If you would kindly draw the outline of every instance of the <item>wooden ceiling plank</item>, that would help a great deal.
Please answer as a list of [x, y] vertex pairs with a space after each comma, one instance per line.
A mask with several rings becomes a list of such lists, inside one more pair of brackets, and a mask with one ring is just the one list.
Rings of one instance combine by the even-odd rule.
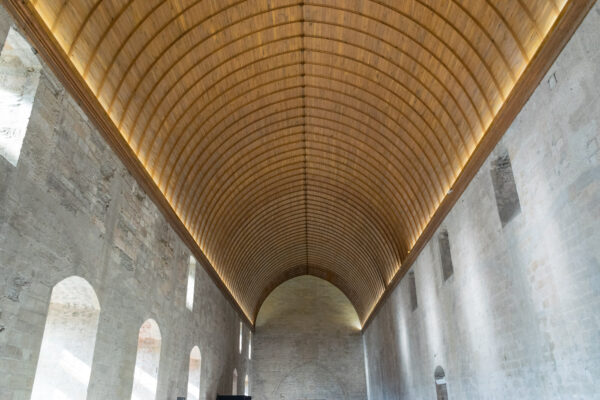
[[[396, 158], [398, 165], [405, 167], [400, 171], [406, 171], [411, 177], [412, 175], [411, 181], [405, 179], [406, 184], [405, 189], [411, 192], [415, 199], [418, 197], [418, 192], [410, 188], [416, 187], [416, 182], [415, 178], [410, 169], [408, 169], [401, 158]], [[199, 203], [195, 203], [186, 209], [199, 210]], [[420, 203], [414, 204], [412, 209], [420, 209], [421, 207]], [[198, 186], [190, 185], [197, 191], [202, 190]], [[353, 122], [360, 125], [362, 122], [354, 118]], [[352, 124], [347, 124], [346, 127], [350, 129], [354, 129]], [[220, 199], [216, 199], [214, 204], [221, 204]], [[192, 225], [192, 230], [199, 229]], [[205, 202], [202, 204], [212, 204], [212, 202]], [[242, 127], [239, 131], [241, 132], [246, 127]], [[194, 219], [199, 216], [194, 214]], [[306, 108], [314, 108], [310, 106]], [[212, 194], [211, 190], [208, 192]], [[228, 186], [232, 186], [230, 183]], [[423, 213], [423, 217], [426, 215]], [[276, 112], [275, 115], [279, 112]], [[402, 173], [399, 174], [402, 176]], [[412, 180], [412, 184], [410, 183]]]

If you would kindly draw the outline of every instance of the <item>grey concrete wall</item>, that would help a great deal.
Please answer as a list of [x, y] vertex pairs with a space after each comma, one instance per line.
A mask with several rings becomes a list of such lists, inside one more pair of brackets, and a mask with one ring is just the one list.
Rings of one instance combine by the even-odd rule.
[[600, 385], [597, 375], [600, 364], [600, 4], [596, 4], [548, 74], [504, 137], [495, 154], [504, 147], [510, 156], [522, 212], [503, 227], [499, 218], [490, 171], [492, 155], [440, 227], [448, 230], [454, 268], [454, 275], [443, 283], [438, 240], [432, 239], [414, 264], [419, 308], [411, 312], [407, 278], [403, 279], [364, 334], [370, 400], [409, 399], [435, 399], [434, 371], [437, 365], [444, 367], [450, 399], [597, 399]]
[[[157, 399], [174, 399], [178, 396], [186, 396], [190, 350], [197, 344], [202, 352], [201, 399], [214, 399], [217, 392], [230, 393], [233, 367], [243, 375], [249, 364], [244, 356], [237, 353], [238, 316], [203, 270], [198, 268], [196, 276], [196, 295], [193, 313], [185, 308], [185, 297], [189, 251], [168, 225], [155, 206], [135, 182], [79, 108], [44, 66], [19, 161], [15, 168], [0, 156], [0, 398], [4, 400], [29, 400], [52, 287], [64, 278], [75, 275], [85, 278], [93, 287], [100, 302], [101, 310], [88, 394], [89, 400], [130, 399], [139, 328], [146, 319], [155, 318], [161, 330], [162, 344]], [[0, 6], [0, 44], [13, 21]]]
[[258, 314], [254, 338], [253, 383], [251, 394], [258, 400], [287, 400], [310, 399], [366, 400], [366, 387], [363, 350], [358, 316], [351, 304], [341, 291], [326, 281], [310, 276], [301, 276], [288, 281], [276, 288], [265, 301]]

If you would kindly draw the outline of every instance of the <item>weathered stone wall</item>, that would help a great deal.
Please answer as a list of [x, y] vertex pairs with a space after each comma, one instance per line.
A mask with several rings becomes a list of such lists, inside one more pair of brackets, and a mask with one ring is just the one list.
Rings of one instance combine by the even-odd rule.
[[[4, 400], [29, 399], [34, 378], [52, 286], [70, 275], [82, 276], [92, 285], [98, 297], [101, 309], [88, 395], [89, 400], [130, 399], [139, 330], [145, 319], [154, 318], [160, 327], [162, 342], [157, 399], [174, 399], [178, 396], [186, 396], [190, 350], [197, 344], [202, 354], [201, 399], [214, 399], [217, 392], [230, 394], [233, 367], [243, 376], [248, 367], [245, 357], [237, 353], [239, 318], [230, 305], [200, 266], [196, 274], [196, 294], [193, 312], [186, 310], [185, 299], [189, 251], [110, 149], [79, 108], [45, 66], [36, 93], [31, 118], [16, 168], [0, 156], [0, 398]], [[4, 9], [0, 6], [0, 44], [2, 44], [12, 22]]]
[[[504, 137], [496, 151], [479, 172], [440, 228], [448, 231], [454, 271], [448, 281], [443, 281], [438, 239], [431, 240], [412, 268], [415, 274], [418, 299], [418, 308], [411, 312], [407, 274], [363, 335], [370, 400], [435, 399], [434, 369], [444, 367], [449, 399], [598, 399], [600, 384], [597, 375], [600, 365], [600, 92], [600, 4], [596, 4], [548, 74]], [[521, 211], [503, 227], [497, 209], [491, 174], [492, 162], [505, 148], [510, 155]]]
[[276, 288], [265, 301], [258, 315], [254, 338], [255, 356], [253, 362], [253, 397], [259, 400], [333, 399], [340, 400], [366, 400], [366, 387], [363, 350], [358, 316], [351, 304], [341, 291], [326, 281], [310, 276], [301, 276], [288, 281]]

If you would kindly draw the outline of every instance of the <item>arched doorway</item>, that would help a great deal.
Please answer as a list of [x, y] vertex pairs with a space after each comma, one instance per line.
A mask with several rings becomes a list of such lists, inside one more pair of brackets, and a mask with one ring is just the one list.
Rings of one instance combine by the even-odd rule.
[[47, 316], [31, 397], [32, 400], [64, 399], [72, 400], [86, 399], [93, 357], [100, 310], [100, 306], [95, 292], [91, 285], [83, 278], [77, 276], [73, 276], [63, 280], [55, 285], [52, 291]]
[[436, 387], [437, 400], [448, 400], [447, 384], [446, 381], [444, 369], [440, 366], [437, 366], [434, 372], [435, 385]]
[[232, 395], [237, 395], [238, 377], [237, 369], [235, 369], [233, 370], [232, 387]]
[[195, 345], [190, 354], [189, 366], [188, 389], [188, 400], [199, 400], [200, 396], [201, 370], [201, 354], [200, 349]]
[[148, 319], [142, 325], [139, 331], [137, 352], [132, 393], [131, 400], [155, 400], [158, 379], [161, 345], [161, 334], [157, 323], [152, 319]]

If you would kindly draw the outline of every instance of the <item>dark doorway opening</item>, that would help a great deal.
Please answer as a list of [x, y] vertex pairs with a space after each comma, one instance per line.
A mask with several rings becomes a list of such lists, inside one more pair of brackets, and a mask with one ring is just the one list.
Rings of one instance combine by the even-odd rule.
[[434, 376], [436, 388], [437, 400], [448, 400], [447, 383], [446, 384], [445, 372], [441, 366], [437, 366], [434, 373]]

